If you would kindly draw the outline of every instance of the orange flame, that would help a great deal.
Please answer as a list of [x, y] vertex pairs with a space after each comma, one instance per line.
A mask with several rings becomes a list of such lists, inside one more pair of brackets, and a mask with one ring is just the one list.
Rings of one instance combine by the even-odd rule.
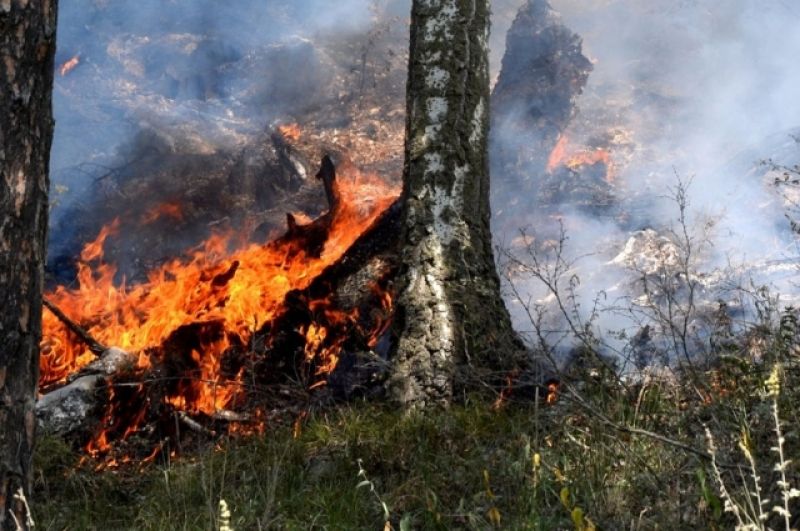
[[60, 76], [64, 77], [78, 66], [80, 62], [80, 54], [77, 54], [62, 64], [59, 70]]
[[551, 152], [548, 161], [546, 169], [548, 173], [552, 173], [555, 169], [561, 165], [566, 157], [567, 149], [569, 144], [569, 140], [566, 134], [562, 134], [559, 138], [554, 148]]
[[550, 380], [546, 385], [547, 394], [546, 395], [546, 403], [550, 405], [555, 404], [558, 400], [560, 389], [560, 382], [554, 380]]
[[292, 123], [290, 124], [285, 124], [278, 126], [278, 130], [280, 133], [286, 140], [295, 141], [295, 142], [299, 140], [302, 134], [302, 130], [298, 123]]
[[[242, 369], [233, 375], [222, 369], [223, 354], [234, 345], [249, 345], [253, 333], [279, 315], [288, 291], [305, 289], [329, 265], [335, 262], [397, 197], [398, 190], [373, 176], [363, 175], [352, 169], [353, 174], [337, 180], [342, 200], [333, 212], [328, 238], [319, 257], [310, 255], [301, 245], [287, 237], [265, 244], [250, 244], [233, 252], [227, 252], [233, 235], [213, 235], [185, 259], [176, 259], [150, 272], [147, 281], [136, 285], [114, 284], [115, 266], [103, 262], [104, 242], [119, 230], [118, 219], [102, 228], [97, 238], [85, 246], [78, 264], [78, 286], [73, 289], [61, 286], [45, 296], [75, 322], [79, 323], [100, 343], [117, 346], [138, 356], [137, 371], [150, 369], [170, 355], [164, 344], [178, 331], [187, 326], [198, 327], [198, 343], [190, 352], [191, 361], [198, 369], [193, 378], [185, 380], [165, 402], [175, 408], [189, 412], [211, 415], [228, 407], [241, 387]], [[40, 387], [59, 383], [96, 357], [53, 315], [47, 310], [43, 315], [43, 337], [40, 366]], [[307, 338], [306, 355], [316, 368], [316, 375], [326, 375], [335, 368], [344, 338], [329, 338], [327, 330], [316, 322], [302, 332]], [[108, 411], [103, 421], [104, 429], [86, 447], [92, 456], [109, 450], [110, 430], [123, 439], [134, 432], [144, 419], [146, 408], [142, 406], [136, 418], [122, 421], [115, 411]], [[312, 302], [315, 315], [324, 316], [328, 324], [351, 323], [356, 316], [335, 310], [329, 301]], [[180, 205], [166, 203], [144, 216], [143, 223], [163, 215], [174, 217], [181, 215]], [[143, 401], [143, 385], [124, 390], [126, 400]]]
[[562, 134], [549, 156], [546, 169], [548, 173], [552, 173], [558, 168], [563, 166], [573, 170], [577, 170], [582, 167], [603, 163], [606, 168], [605, 180], [610, 183], [614, 182], [615, 172], [613, 162], [611, 155], [608, 151], [602, 148], [588, 149], [584, 148], [570, 149], [570, 142], [567, 134]]
[[176, 202], [168, 202], [157, 205], [143, 214], [140, 222], [144, 225], [152, 223], [161, 218], [168, 218], [179, 222], [184, 220], [183, 210], [180, 204]]

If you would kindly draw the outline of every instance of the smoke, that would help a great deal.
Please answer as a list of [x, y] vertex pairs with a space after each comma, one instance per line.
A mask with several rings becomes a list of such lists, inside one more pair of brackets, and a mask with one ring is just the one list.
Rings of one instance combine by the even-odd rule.
[[[57, 124], [51, 161], [55, 184], [68, 187], [75, 196], [82, 196], [90, 182], [85, 173], [96, 173], [96, 164], [108, 164], [118, 148], [145, 125], [168, 126], [186, 122], [216, 141], [236, 142], [235, 134], [262, 130], [268, 120], [296, 109], [297, 94], [307, 96], [310, 91], [324, 92], [324, 79], [312, 72], [324, 72], [325, 54], [315, 43], [334, 36], [365, 31], [372, 22], [371, 0], [346, 0], [334, 3], [318, 0], [269, 1], [239, 0], [223, 5], [214, 0], [82, 0], [64, 3], [59, 9], [57, 66], [78, 55], [80, 64], [66, 76], [56, 75], [54, 110]], [[254, 86], [266, 87], [277, 94], [267, 97], [249, 93]]]
[[[616, 164], [613, 187], [614, 207], [604, 213], [575, 204], [575, 193], [547, 206], [532, 200], [526, 222], [532, 232], [552, 236], [554, 221], [536, 212], [556, 212], [568, 231], [567, 260], [578, 260], [572, 272], [582, 279], [577, 289], [585, 319], [597, 293], [623, 295], [633, 276], [625, 277], [618, 264], [611, 263], [635, 231], [652, 228], [662, 235], [678, 228], [679, 209], [672, 198], [680, 180], [688, 185], [688, 224], [698, 248], [705, 237], [709, 243], [697, 266], [708, 274], [708, 291], [701, 295], [711, 303], [724, 296], [711, 272], [725, 270], [734, 272], [742, 281], [769, 285], [788, 302], [796, 301], [795, 268], [786, 266], [797, 260], [796, 240], [785, 217], [787, 206], [760, 160], [773, 159], [784, 165], [800, 161], [800, 148], [791, 137], [800, 125], [800, 100], [796, 95], [800, 80], [795, 59], [800, 56], [800, 10], [783, 1], [733, 0], [725, 3], [708, 0], [601, 1], [551, 0], [551, 5], [560, 13], [564, 24], [583, 38], [583, 51], [595, 64], [567, 133], [587, 143], [598, 142], [609, 150]], [[606, 313], [602, 328], [635, 330], [638, 323]], [[538, 282], [522, 282], [523, 296], [546, 302], [546, 292]], [[492, 133], [500, 142], [515, 141], [519, 134], [498, 129]], [[526, 315], [512, 302], [517, 326], [531, 328]], [[514, 235], [500, 234], [498, 238], [507, 241]], [[495, 175], [495, 184], [504, 177]]]
[[[661, 233], [676, 227], [677, 209], [670, 197], [679, 177], [688, 182], [689, 223], [698, 238], [708, 230], [714, 243], [703, 257], [702, 266], [709, 271], [734, 264], [736, 270], [793, 297], [785, 267], [779, 279], [767, 265], [790, 262], [796, 255], [795, 241], [785, 218], [786, 206], [758, 161], [769, 157], [784, 165], [798, 161], [798, 146], [789, 136], [800, 124], [796, 58], [800, 56], [799, 9], [782, 0], [651, 0], [551, 0], [566, 26], [583, 38], [584, 52], [594, 63], [585, 91], [577, 100], [577, 113], [566, 132], [587, 146], [608, 148], [615, 163], [614, 183], [599, 200], [592, 179], [582, 175], [580, 194], [567, 182], [549, 196], [547, 208], [516, 190], [504, 191], [532, 215], [517, 224], [552, 238], [555, 218], [561, 220], [568, 231], [567, 256], [581, 280], [578, 290], [585, 312], [598, 292], [623, 296], [629, 276], [612, 262], [635, 231], [651, 228]], [[216, 0], [78, 0], [60, 5], [57, 65], [79, 55], [79, 65], [65, 76], [57, 75], [54, 93], [56, 127], [51, 162], [54, 204], [51, 248], [56, 250], [73, 222], [71, 206], [98, 198], [92, 190], [136, 151], [131, 146], [144, 130], [156, 130], [168, 150], [208, 155], [239, 150], [271, 123], [316, 113], [332, 127], [348, 128], [347, 118], [330, 110], [364, 87], [363, 54], [378, 53], [368, 35], [379, 21], [396, 33], [397, 53], [405, 53], [410, 0], [237, 0], [223, 6]], [[490, 43], [493, 76], [499, 72], [506, 33], [522, 0], [493, 1], [493, 29]], [[496, 128], [492, 133], [497, 144], [520, 142], [520, 132]], [[522, 290], [537, 300], [545, 295], [535, 282]], [[516, 237], [516, 225], [496, 235], [506, 244]], [[629, 321], [615, 319], [603, 324], [609, 328], [632, 328]], [[524, 312], [515, 312], [517, 325], [526, 328]], [[503, 187], [504, 175], [493, 175], [495, 189]]]
[[[154, 147], [141, 138], [160, 138], [159, 145], [174, 172], [175, 188], [194, 186], [180, 166], [180, 156], [195, 157], [182, 166], [188, 168], [208, 158], [207, 173], [224, 172], [226, 161], [248, 151], [274, 123], [297, 121], [324, 107], [330, 117], [347, 96], [340, 88], [358, 78], [363, 59], [368, 43], [368, 35], [378, 19], [392, 14], [385, 0], [237, 0], [223, 4], [215, 0], [78, 0], [60, 5], [54, 93], [55, 137], [51, 154], [52, 198], [50, 253], [54, 260], [66, 260], [105, 223], [108, 203], [119, 204], [118, 179], [150, 180]], [[79, 64], [62, 76], [57, 68], [76, 57]], [[153, 197], [159, 193], [156, 186], [151, 186]]]
[[[596, 8], [566, 0], [553, 4], [562, 11], [565, 22], [584, 37], [585, 51], [596, 63], [587, 88], [586, 104], [579, 100], [580, 112], [592, 113], [590, 105], [601, 103], [603, 93], [624, 102], [619, 126], [631, 130], [640, 151], [650, 151], [650, 156], [636, 159], [622, 172], [620, 185], [634, 194], [665, 195], [667, 186], [675, 184], [674, 173], [693, 180], [689, 199], [693, 211], [717, 217], [722, 254], [737, 253], [759, 258], [769, 251], [767, 243], [783, 235], [786, 224], [779, 209], [765, 207], [774, 203], [771, 191], [751, 170], [762, 159], [771, 156], [782, 134], [785, 140], [800, 123], [800, 101], [796, 96], [800, 76], [794, 64], [800, 50], [800, 35], [796, 30], [800, 16], [782, 1], [739, 0], [721, 3], [704, 0], [681, 2], [598, 2]], [[674, 206], [662, 201], [641, 222], [662, 225], [674, 217]]]

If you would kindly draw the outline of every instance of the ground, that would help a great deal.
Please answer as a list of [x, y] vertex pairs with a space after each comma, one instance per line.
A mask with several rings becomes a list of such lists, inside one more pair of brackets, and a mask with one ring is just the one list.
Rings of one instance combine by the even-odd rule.
[[[555, 404], [550, 405], [519, 392], [501, 401], [488, 396], [469, 396], [463, 403], [422, 415], [401, 414], [385, 405], [362, 402], [316, 412], [298, 426], [278, 426], [261, 436], [224, 440], [202, 452], [159, 463], [95, 472], [93, 462], [78, 463], [80, 458], [57, 439], [40, 440], [36, 460], [36, 518], [41, 529], [220, 529], [219, 502], [225, 499], [233, 529], [384, 529], [387, 518], [393, 529], [585, 529], [732, 529], [732, 514], [725, 513], [710, 460], [647, 436], [624, 433], [588, 412], [563, 389]], [[743, 478], [750, 482], [748, 463], [737, 446], [744, 434], [759, 464], [762, 490], [777, 504], [780, 500], [770, 447], [775, 445], [770, 400], [763, 387], [771, 365], [737, 361], [724, 362], [686, 382], [651, 378], [648, 383], [625, 386], [584, 374], [575, 389], [613, 423], [657, 432], [706, 452], [704, 424], [712, 431], [723, 476], [735, 501], [745, 501]], [[796, 426], [800, 426], [797, 360], [783, 360], [780, 406], [787, 457], [800, 456]], [[798, 486], [797, 468], [789, 466], [788, 481]], [[773, 528], [783, 529], [783, 519], [770, 521]]]

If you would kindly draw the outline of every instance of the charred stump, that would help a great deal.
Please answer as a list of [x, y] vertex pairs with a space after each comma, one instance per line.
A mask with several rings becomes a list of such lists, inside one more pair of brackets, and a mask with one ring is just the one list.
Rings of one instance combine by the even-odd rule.
[[582, 92], [592, 68], [591, 62], [582, 54], [582, 39], [564, 25], [547, 0], [528, 0], [520, 9], [508, 33], [501, 71], [492, 94], [491, 150], [492, 154], [493, 202], [497, 219], [502, 229], [506, 221], [518, 225], [507, 227], [511, 232], [519, 229], [519, 220], [536, 200], [548, 163], [548, 159], [576, 112], [576, 99]]

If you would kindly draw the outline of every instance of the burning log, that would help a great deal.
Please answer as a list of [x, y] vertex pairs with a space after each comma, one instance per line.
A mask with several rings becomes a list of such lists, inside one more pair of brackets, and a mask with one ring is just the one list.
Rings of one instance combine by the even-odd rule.
[[134, 368], [136, 364], [136, 357], [116, 347], [111, 347], [102, 352], [98, 358], [72, 377], [70, 383], [41, 396], [36, 405], [36, 414], [40, 429], [47, 433], [61, 435], [78, 432], [87, 432], [96, 421], [95, 413], [103, 398], [99, 392], [100, 388], [106, 385], [112, 377]]
[[98, 405], [96, 394], [98, 388], [107, 381], [101, 373], [77, 378], [70, 384], [43, 395], [36, 403], [36, 414], [39, 427], [43, 432], [52, 434], [63, 435], [73, 432], [86, 429], [87, 422], [95, 422], [91, 415]]
[[108, 350], [108, 348], [97, 341], [82, 327], [70, 319], [55, 305], [47, 299], [43, 297], [43, 305], [53, 313], [66, 327], [80, 338], [89, 348], [92, 352], [98, 355]]

